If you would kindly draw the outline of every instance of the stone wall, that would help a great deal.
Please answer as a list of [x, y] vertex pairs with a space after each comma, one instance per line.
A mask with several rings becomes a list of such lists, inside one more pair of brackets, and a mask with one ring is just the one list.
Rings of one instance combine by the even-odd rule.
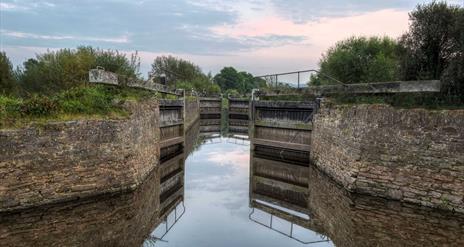
[[26, 209], [19, 212], [8, 212], [0, 213], [0, 245], [5, 247], [34, 246], [86, 246], [90, 247], [105, 246], [140, 246], [152, 231], [164, 220], [160, 213], [159, 203], [160, 183], [157, 169], [155, 169], [137, 189], [133, 192], [114, 195], [90, 197], [77, 201], [47, 205]]
[[113, 192], [130, 191], [136, 188], [157, 165], [159, 156], [159, 110], [157, 101], [147, 101], [143, 102], [129, 102], [124, 106], [132, 113], [128, 119], [118, 120], [86, 120], [52, 123], [15, 130], [0, 130], [0, 212], [40, 205], [50, 203], [60, 202]]
[[422, 109], [397, 109], [384, 105], [334, 106], [329, 101], [321, 102], [321, 107], [313, 120], [313, 127], [311, 149], [311, 159], [314, 164], [349, 190], [356, 192], [419, 204], [426, 206], [444, 208], [464, 212], [464, 110], [450, 110], [434, 111]]
[[460, 246], [464, 246], [464, 215], [447, 211], [443, 211], [407, 203], [359, 194], [351, 194], [311, 165], [308, 178], [309, 186], [309, 208], [311, 215], [312, 225], [318, 226], [333, 242], [337, 246], [347, 246], [352, 247], [369, 246]]

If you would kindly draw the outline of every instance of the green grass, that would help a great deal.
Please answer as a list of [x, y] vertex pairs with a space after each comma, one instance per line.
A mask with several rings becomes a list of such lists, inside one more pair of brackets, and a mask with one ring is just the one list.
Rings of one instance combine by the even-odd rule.
[[18, 98], [7, 96], [0, 96], [0, 128], [16, 128], [25, 126], [33, 122], [44, 123], [48, 121], [63, 121], [77, 119], [89, 119], [124, 118], [130, 115], [122, 107], [125, 100], [133, 100], [137, 101], [151, 98], [157, 96], [152, 92], [140, 89], [126, 88], [122, 88], [100, 85], [94, 85], [92, 86], [83, 86], [70, 89], [52, 96], [33, 95], [27, 98]]
[[404, 108], [408, 109], [413, 108], [421, 108], [433, 110], [460, 109], [464, 109], [464, 100], [458, 96], [445, 96], [441, 94], [433, 93], [403, 93], [401, 94], [368, 95], [338, 95], [330, 97], [337, 104], [353, 105], [356, 104], [386, 104], [398, 108]]

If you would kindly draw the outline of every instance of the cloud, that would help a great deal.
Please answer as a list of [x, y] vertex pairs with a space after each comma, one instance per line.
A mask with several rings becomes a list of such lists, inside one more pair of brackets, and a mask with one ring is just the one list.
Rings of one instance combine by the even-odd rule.
[[243, 168], [247, 168], [248, 167], [249, 157], [249, 152], [243, 152], [245, 151], [238, 149], [233, 150], [229, 151], [225, 154], [221, 152], [210, 152], [206, 154], [207, 156], [207, 160], [214, 163], [219, 165], [220, 166], [232, 166], [237, 169]]
[[215, 0], [98, 0], [81, 0], [77, 3], [73, 0], [22, 0], [1, 0], [0, 30], [1, 34], [0, 45], [14, 61], [20, 61], [28, 52], [32, 56], [37, 52], [42, 52], [48, 48], [71, 48], [81, 45], [90, 45], [106, 49], [117, 49], [127, 53], [138, 51], [142, 58], [142, 71], [146, 73], [155, 56], [169, 54], [187, 59], [201, 66], [206, 71], [218, 72], [223, 66], [233, 66], [257, 74], [264, 74], [317, 67], [317, 63], [322, 53], [335, 42], [353, 35], [387, 35], [396, 38], [408, 28], [408, 12], [418, 2], [410, 0], [375, 1], [357, 0], [298, 1], [294, 0], [239, 0], [235, 1]]
[[98, 37], [73, 36], [71, 35], [43, 35], [31, 33], [19, 32], [12, 31], [1, 29], [0, 30], [0, 34], [10, 37], [15, 38], [32, 39], [55, 40], [68, 40], [91, 41], [101, 42], [118, 43], [129, 43], [129, 40], [127, 35], [126, 35], [119, 37], [108, 38]]
[[[234, 11], [226, 10], [218, 10], [194, 4], [186, 0], [163, 1], [165, 0], [144, 1], [120, 0], [116, 1], [104, 0], [99, 1], [81, 0], [77, 5], [75, 1], [68, 0], [58, 1], [42, 1], [21, 1], [21, 7], [29, 11], [7, 11], [2, 8], [1, 12], [2, 20], [0, 28], [8, 31], [9, 35], [2, 37], [2, 45], [61, 47], [71, 47], [79, 45], [85, 42], [85, 44], [115, 49], [140, 50], [155, 52], [181, 52], [214, 53], [246, 49], [248, 45], [238, 40], [221, 37], [210, 39], [215, 36], [208, 28], [217, 25], [235, 22], [237, 16]], [[3, 0], [2, 3], [10, 9], [19, 8], [19, 4], [14, 1]]]
[[29, 11], [2, 11], [2, 21], [1, 28], [5, 36], [2, 40], [2, 45], [20, 46], [73, 47], [84, 44], [114, 49], [137, 50], [152, 52], [163, 52], [186, 53], [210, 55], [218, 55], [240, 51], [248, 51], [261, 47], [271, 47], [286, 44], [302, 42], [305, 38], [297, 35], [291, 36], [287, 35], [271, 34], [256, 36], [231, 37], [230, 35], [215, 33], [212, 29], [217, 26], [236, 24], [241, 17], [256, 15], [250, 12], [249, 7], [255, 8], [261, 4], [255, 1], [241, 1], [237, 4], [226, 1], [216, 0], [200, 1], [182, 0], [166, 1], [162, 0], [144, 1], [119, 0], [115, 1], [105, 0], [98, 1], [82, 0], [77, 5], [75, 1], [66, 0], [60, 1], [22, 1], [20, 6], [16, 1], [4, 0], [9, 9], [21, 9]]
[[3, 0], [0, 4], [0, 10], [3, 11], [13, 11], [11, 12], [18, 11], [31, 11], [31, 10], [43, 7], [55, 7], [55, 4], [50, 2], [42, 1], [43, 2], [37, 1], [22, 1], [21, 4], [17, 3], [19, 1], [15, 1], [7, 2], [9, 0]]
[[280, 16], [296, 23], [305, 23], [309, 21], [316, 21], [320, 18], [333, 17], [342, 17], [358, 15], [385, 9], [406, 10], [412, 9], [417, 4], [417, 0], [393, 0], [383, 1], [361, 0], [326, 0], [322, 1], [318, 0], [307, 0], [303, 1], [297, 0], [271, 0], [274, 6], [276, 13]]

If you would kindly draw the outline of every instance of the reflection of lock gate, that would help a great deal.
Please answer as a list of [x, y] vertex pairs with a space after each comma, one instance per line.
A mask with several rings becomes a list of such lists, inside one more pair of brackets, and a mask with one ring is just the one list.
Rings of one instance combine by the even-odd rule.
[[[165, 226], [165, 230], [163, 234], [159, 237], [152, 235], [151, 235], [145, 240], [144, 247], [146, 243], [146, 245], [150, 245], [154, 246], [155, 245], [157, 241], [165, 242], [169, 242], [166, 240], [164, 240], [164, 238], [167, 234], [174, 226], [180, 219], [184, 214], [186, 210], [183, 199], [182, 201], [178, 202], [176, 206], [165, 216], [163, 222], [157, 227], [158, 228], [162, 227], [162, 224], [166, 225]], [[169, 226], [169, 221], [168, 223], [169, 216], [173, 214], [171, 213], [174, 213], [174, 219], [173, 223]], [[182, 207], [182, 212], [179, 214], [177, 213], [177, 209], [180, 204]]]
[[226, 139], [227, 143], [236, 144], [234, 145], [248, 146], [250, 141], [248, 136], [242, 134], [238, 134], [232, 133], [228, 132], [230, 133], [226, 136], [229, 137]]
[[[308, 244], [331, 241], [325, 235], [324, 230], [310, 217], [309, 204], [309, 183], [307, 175], [309, 171], [309, 154], [311, 142], [312, 120], [313, 114], [317, 109], [317, 102], [271, 101], [260, 101], [252, 100], [251, 105], [251, 121], [250, 136], [251, 140], [250, 169], [250, 206], [252, 210], [249, 216], [250, 220], [304, 244]], [[321, 238], [315, 241], [305, 241], [294, 236], [294, 224], [314, 232]], [[275, 217], [286, 220], [291, 224], [289, 234], [274, 228], [273, 222]], [[259, 221], [253, 217], [256, 209], [270, 214], [270, 219], [268, 224]], [[290, 211], [308, 216], [307, 220], [286, 211]]]
[[[328, 242], [330, 241], [326, 236], [319, 234], [316, 235], [321, 238], [320, 240], [310, 241], [304, 241], [298, 238], [293, 235], [293, 231], [295, 223], [286, 219], [282, 217], [280, 217], [270, 212], [266, 212], [270, 215], [269, 225], [263, 224], [265, 223], [260, 222], [252, 217], [255, 212], [255, 208], [265, 212], [267, 211], [262, 208], [267, 207], [280, 213], [287, 213], [283, 211], [263, 205], [261, 205], [261, 208], [256, 207], [252, 207], [251, 211], [249, 215], [249, 219], [254, 222], [258, 224], [268, 228], [276, 232], [295, 240], [303, 244], [312, 244], [324, 242]], [[290, 223], [290, 229], [289, 233], [286, 233], [274, 228], [273, 227], [273, 221], [274, 217], [276, 217], [280, 219], [282, 219]], [[254, 201], [254, 203], [259, 203], [256, 201]], [[303, 226], [301, 226], [307, 229], [309, 229]], [[296, 217], [298, 216], [293, 216]]]
[[[331, 241], [324, 236], [326, 232], [310, 217], [312, 216], [309, 206], [309, 178], [306, 176], [309, 172], [309, 165], [299, 162], [297, 158], [285, 162], [281, 160], [278, 153], [273, 156], [268, 156], [264, 153], [250, 152], [250, 207], [252, 210], [249, 216], [250, 220], [295, 240], [301, 243], [307, 244]], [[293, 232], [294, 224], [315, 232], [322, 238], [316, 241], [304, 241], [294, 236]], [[288, 234], [278, 230], [273, 227], [273, 223], [274, 217], [290, 222], [290, 233]], [[256, 209], [266, 212], [271, 216], [268, 224], [261, 222], [253, 217]]]

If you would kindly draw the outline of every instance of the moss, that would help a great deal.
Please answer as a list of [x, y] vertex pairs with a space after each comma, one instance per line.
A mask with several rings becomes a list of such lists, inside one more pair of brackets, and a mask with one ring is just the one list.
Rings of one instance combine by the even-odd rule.
[[81, 119], [118, 119], [127, 117], [129, 114], [122, 106], [125, 100], [133, 100], [138, 101], [156, 97], [156, 94], [150, 91], [130, 88], [122, 88], [100, 85], [95, 85], [91, 86], [84, 86], [73, 88], [51, 96], [34, 95], [26, 99], [3, 96], [0, 96], [0, 128], [17, 128], [26, 126], [32, 123], [38, 124], [45, 123], [52, 121], [65, 121]]

